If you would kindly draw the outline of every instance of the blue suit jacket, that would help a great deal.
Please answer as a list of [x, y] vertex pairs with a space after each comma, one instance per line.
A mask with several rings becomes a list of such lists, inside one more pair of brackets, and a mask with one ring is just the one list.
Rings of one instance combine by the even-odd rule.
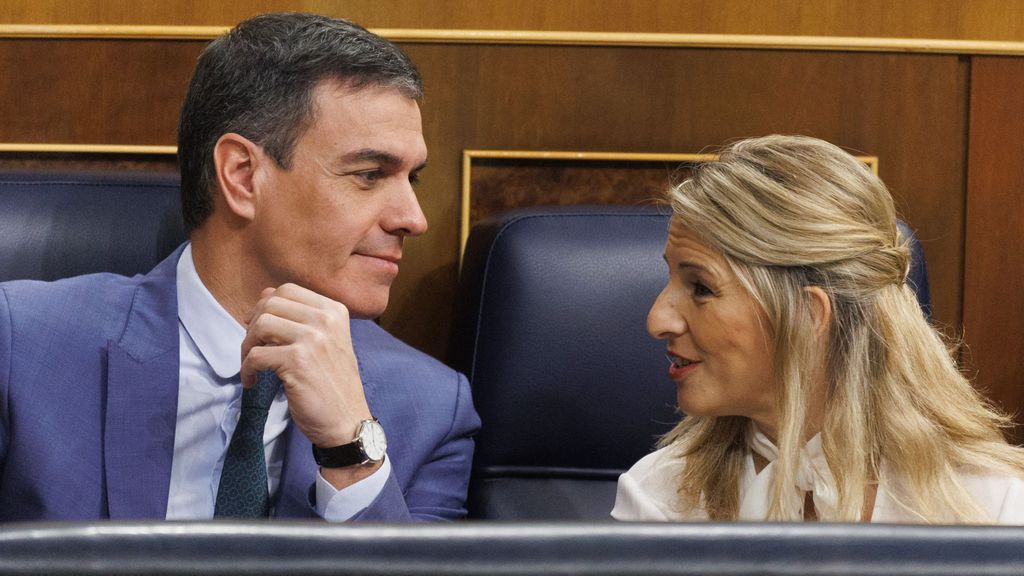
[[[146, 275], [130, 278], [108, 274], [89, 275], [53, 282], [18, 281], [0, 284], [0, 520], [165, 518], [175, 431], [179, 370], [179, 341], [175, 274], [180, 248]], [[352, 321], [352, 335], [369, 406], [387, 430], [392, 473], [382, 494], [355, 519], [392, 520], [455, 518], [462, 517], [473, 450], [472, 436], [480, 426], [464, 376], [398, 341], [370, 321]], [[273, 504], [275, 517], [312, 517], [316, 468], [309, 441], [295, 426], [289, 426], [281, 482]]]

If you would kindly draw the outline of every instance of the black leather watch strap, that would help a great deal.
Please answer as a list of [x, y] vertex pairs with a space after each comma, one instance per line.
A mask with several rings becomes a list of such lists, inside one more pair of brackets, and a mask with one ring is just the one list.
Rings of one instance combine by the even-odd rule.
[[361, 464], [366, 461], [366, 456], [361, 447], [359, 440], [351, 443], [339, 446], [328, 448], [320, 448], [315, 445], [312, 446], [312, 450], [315, 461], [320, 466], [326, 468], [342, 468]]

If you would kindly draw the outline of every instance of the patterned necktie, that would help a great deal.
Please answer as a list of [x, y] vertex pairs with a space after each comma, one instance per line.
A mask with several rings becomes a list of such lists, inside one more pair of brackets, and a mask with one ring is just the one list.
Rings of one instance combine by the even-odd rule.
[[243, 391], [240, 416], [226, 454], [216, 500], [214, 517], [256, 518], [269, 516], [269, 493], [263, 439], [264, 429], [270, 406], [280, 387], [281, 381], [273, 371], [260, 371], [254, 386]]

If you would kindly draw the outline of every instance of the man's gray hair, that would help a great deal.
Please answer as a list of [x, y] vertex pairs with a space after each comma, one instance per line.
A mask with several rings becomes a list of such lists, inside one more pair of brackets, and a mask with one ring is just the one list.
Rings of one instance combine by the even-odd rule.
[[181, 176], [182, 209], [186, 227], [190, 232], [203, 224], [213, 211], [212, 192], [215, 180], [213, 156], [214, 145], [224, 133], [237, 133], [260, 145], [281, 168], [289, 169], [296, 141], [315, 120], [314, 89], [322, 80], [335, 79], [354, 91], [368, 86], [391, 88], [411, 99], [420, 100], [423, 93], [422, 80], [414, 64], [396, 45], [349, 21], [304, 13], [271, 13], [250, 18], [209, 44], [200, 56], [181, 111], [178, 130], [178, 157]]

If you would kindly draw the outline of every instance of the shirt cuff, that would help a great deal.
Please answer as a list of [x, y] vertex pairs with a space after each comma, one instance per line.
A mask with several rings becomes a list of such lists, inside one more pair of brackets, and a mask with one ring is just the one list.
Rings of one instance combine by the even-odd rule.
[[382, 466], [369, 476], [341, 490], [337, 489], [324, 479], [318, 469], [316, 481], [316, 513], [326, 521], [339, 522], [348, 520], [365, 508], [381, 493], [391, 472], [390, 460], [385, 456]]

